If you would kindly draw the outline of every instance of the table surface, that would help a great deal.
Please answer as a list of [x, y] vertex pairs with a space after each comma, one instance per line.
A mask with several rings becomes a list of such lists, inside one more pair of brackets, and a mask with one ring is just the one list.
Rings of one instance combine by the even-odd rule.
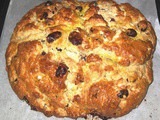
[[[29, 106], [24, 102], [19, 100], [11, 88], [8, 81], [7, 73], [5, 69], [5, 57], [4, 57], [6, 49], [8, 45], [11, 35], [16, 24], [27, 11], [40, 3], [45, 0], [11, 0], [9, 8], [7, 14], [2, 34], [0, 42], [0, 95], [0, 120], [61, 120], [61, 117], [60, 119], [53, 117], [48, 118], [43, 115], [42, 113], [34, 111], [31, 111]], [[147, 18], [152, 24], [157, 34], [158, 39], [157, 46], [154, 56], [153, 63], [154, 77], [154, 81], [151, 85], [149, 89], [146, 97], [146, 101], [144, 100], [138, 108], [132, 111], [132, 112], [125, 116], [117, 119], [115, 120], [160, 120], [160, 89], [160, 84], [159, 80], [160, 72], [160, 40], [160, 27], [158, 23], [158, 20], [154, 0], [139, 0], [141, 1], [135, 0], [117, 0], [115, 1], [124, 2], [129, 2], [134, 6], [141, 10], [141, 11]], [[66, 118], [62, 120], [69, 120]]]

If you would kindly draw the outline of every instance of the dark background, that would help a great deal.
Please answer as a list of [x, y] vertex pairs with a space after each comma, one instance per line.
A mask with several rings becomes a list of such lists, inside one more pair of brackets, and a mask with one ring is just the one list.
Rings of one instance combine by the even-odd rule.
[[10, 0], [0, 0], [0, 36], [1, 38], [1, 33], [2, 31], [5, 18], [8, 7]]

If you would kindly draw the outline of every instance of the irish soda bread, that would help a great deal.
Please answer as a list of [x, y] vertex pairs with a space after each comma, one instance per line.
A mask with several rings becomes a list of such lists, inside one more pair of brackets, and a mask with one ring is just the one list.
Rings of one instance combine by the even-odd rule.
[[152, 68], [152, 59], [156, 41], [155, 33], [151, 25], [142, 14], [138, 10], [127, 3], [119, 4], [111, 0], [100, 0], [92, 2], [83, 2], [71, 0], [63, 0], [62, 2], [50, 1], [43, 3], [31, 10], [23, 17], [14, 30], [11, 40], [6, 52], [6, 64], [10, 83], [13, 89], [19, 98], [26, 100], [32, 109], [43, 112], [46, 116], [69, 117], [73, 118], [84, 117], [88, 114], [97, 115], [103, 118], [114, 117], [114, 118], [122, 116], [128, 113], [139, 105], [146, 94], [149, 85], [151, 84], [153, 75]]

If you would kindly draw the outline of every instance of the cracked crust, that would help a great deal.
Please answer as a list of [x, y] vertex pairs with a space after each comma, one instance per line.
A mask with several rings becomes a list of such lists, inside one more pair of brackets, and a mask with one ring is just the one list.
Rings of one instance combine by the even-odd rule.
[[148, 88], [151, 83], [153, 78], [152, 65], [152, 56], [155, 49], [156, 41], [156, 37], [152, 26], [140, 12], [140, 11], [133, 7], [128, 3], [118, 4], [111, 0], [99, 0], [96, 2], [80, 2], [72, 0], [64, 0], [60, 3], [55, 1], [43, 3], [31, 10], [23, 17], [14, 30], [11, 40], [6, 52], [6, 66], [11, 86], [19, 98], [28, 101], [32, 109], [43, 112], [46, 116], [69, 117], [73, 118], [84, 117], [88, 114], [98, 115], [107, 118], [114, 117], [114, 118], [122, 116], [128, 113], [139, 105], [145, 96]]

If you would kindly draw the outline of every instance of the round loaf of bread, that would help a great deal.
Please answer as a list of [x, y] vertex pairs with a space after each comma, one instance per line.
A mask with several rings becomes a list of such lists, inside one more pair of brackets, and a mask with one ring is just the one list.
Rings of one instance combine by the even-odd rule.
[[139, 105], [145, 96], [149, 85], [151, 84], [153, 75], [152, 68], [152, 58], [156, 43], [156, 38], [155, 33], [151, 25], [142, 14], [128, 3], [118, 4], [112, 0], [100, 0], [92, 2], [86, 2], [70, 0], [62, 0], [61, 2], [55, 1], [48, 1], [41, 4], [28, 12], [20, 21], [15, 28], [9, 45], [6, 52], [6, 66], [9, 78], [9, 81], [14, 91], [20, 99], [26, 100], [32, 109], [43, 112], [46, 116], [67, 117], [73, 118], [84, 117], [89, 114], [97, 115], [103, 118], [114, 117], [114, 118], [122, 116], [128, 113]]

